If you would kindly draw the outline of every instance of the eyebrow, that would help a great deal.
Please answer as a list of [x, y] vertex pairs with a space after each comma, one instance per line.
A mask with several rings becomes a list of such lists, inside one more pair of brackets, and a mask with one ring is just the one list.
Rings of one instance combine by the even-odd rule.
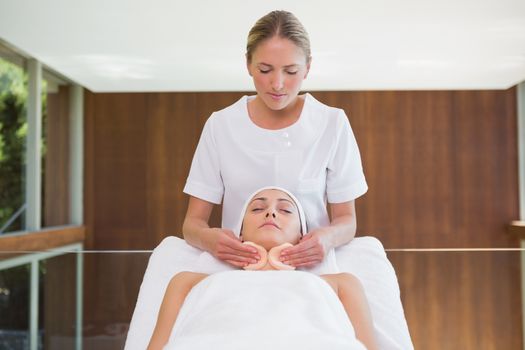
[[[284, 198], [280, 198], [276, 199], [280, 202], [283, 201], [289, 202], [291, 204], [295, 207], [295, 202], [294, 204], [291, 200]], [[254, 198], [250, 203], [250, 204], [257, 200], [263, 201], [267, 201], [268, 199], [265, 197], [257, 197], [259, 198]]]
[[[300, 64], [292, 64], [288, 65], [285, 65], [284, 68], [290, 68], [300, 66]], [[259, 65], [263, 65], [268, 67], [272, 67], [272, 68], [274, 67], [270, 64], [264, 63], [265, 62], [261, 62], [257, 64]]]

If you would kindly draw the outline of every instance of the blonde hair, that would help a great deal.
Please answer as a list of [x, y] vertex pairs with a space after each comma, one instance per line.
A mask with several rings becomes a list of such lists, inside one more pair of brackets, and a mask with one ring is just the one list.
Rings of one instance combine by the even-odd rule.
[[247, 61], [251, 62], [252, 56], [258, 45], [264, 41], [272, 38], [275, 36], [292, 41], [297, 46], [303, 50], [306, 58], [307, 63], [309, 63], [311, 56], [310, 42], [308, 34], [303, 26], [296, 16], [287, 11], [277, 10], [271, 12], [259, 19], [251, 29], [248, 35], [246, 54]]

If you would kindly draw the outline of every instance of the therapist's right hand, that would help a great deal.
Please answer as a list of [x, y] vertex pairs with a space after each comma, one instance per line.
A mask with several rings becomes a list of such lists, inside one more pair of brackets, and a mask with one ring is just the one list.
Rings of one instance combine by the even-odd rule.
[[243, 244], [242, 242], [231, 230], [218, 228], [212, 228], [212, 237], [213, 237], [209, 251], [213, 256], [234, 266], [242, 268], [250, 264], [256, 263], [260, 258], [260, 257], [255, 248], [251, 246]]

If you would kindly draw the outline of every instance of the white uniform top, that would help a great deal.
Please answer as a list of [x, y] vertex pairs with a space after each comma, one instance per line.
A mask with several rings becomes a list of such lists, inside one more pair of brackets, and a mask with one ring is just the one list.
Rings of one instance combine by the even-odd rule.
[[248, 113], [247, 102], [256, 96], [244, 96], [234, 104], [220, 111], [213, 113], [204, 126], [192, 163], [184, 190], [189, 195], [217, 204], [223, 200], [222, 227], [233, 230], [238, 222], [240, 213], [247, 197], [259, 188], [266, 186], [276, 186], [288, 189], [296, 196], [303, 206], [306, 216], [308, 230], [330, 224], [325, 202], [340, 203], [355, 199], [367, 191], [367, 185], [362, 169], [360, 153], [348, 120], [343, 110], [327, 106], [319, 102], [311, 94], [306, 94], [302, 113], [295, 123], [285, 128], [277, 130], [270, 130], [259, 127], [251, 121]]

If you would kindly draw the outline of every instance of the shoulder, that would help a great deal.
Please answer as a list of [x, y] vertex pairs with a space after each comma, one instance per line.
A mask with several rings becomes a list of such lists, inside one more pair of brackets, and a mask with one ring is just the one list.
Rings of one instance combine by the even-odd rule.
[[354, 275], [349, 273], [344, 272], [342, 273], [320, 275], [334, 290], [337, 293], [344, 290], [356, 288], [360, 288], [361, 284], [358, 278]]
[[307, 105], [310, 111], [318, 115], [323, 115], [324, 117], [328, 117], [334, 119], [340, 119], [347, 116], [346, 115], [343, 109], [331, 106], [319, 101], [311, 94], [307, 94], [305, 98], [309, 100]]
[[246, 115], [246, 109], [247, 97], [243, 95], [239, 100], [232, 104], [224, 108], [214, 112], [211, 115], [206, 121], [204, 126], [203, 133], [215, 135], [230, 131], [232, 127], [234, 127], [242, 122], [243, 117]]
[[182, 271], [173, 276], [169, 284], [170, 288], [188, 288], [190, 289], [202, 280], [208, 276], [207, 274], [191, 272], [187, 271]]
[[247, 96], [243, 96], [234, 103], [222, 109], [216, 111], [212, 114], [208, 120], [218, 121], [222, 121], [236, 118], [245, 114], [247, 107], [246, 108], [247, 100]]
[[339, 142], [341, 133], [348, 129], [348, 119], [344, 111], [340, 108], [333, 107], [325, 104], [319, 101], [312, 96], [308, 94], [306, 104], [307, 108], [305, 112], [308, 128], [310, 128], [312, 133], [316, 134], [322, 142], [321, 143], [326, 147], [334, 147]]
[[336, 294], [338, 293], [338, 285], [337, 278], [332, 274], [326, 274], [324, 275], [320, 275], [321, 278], [326, 281]]
[[340, 108], [334, 107], [321, 102], [311, 95], [307, 94], [306, 98], [308, 99], [306, 104], [310, 117], [311, 118], [318, 123], [324, 124], [328, 127], [332, 126], [332, 129], [338, 129], [344, 126], [345, 123], [348, 123], [348, 119], [344, 110]]

